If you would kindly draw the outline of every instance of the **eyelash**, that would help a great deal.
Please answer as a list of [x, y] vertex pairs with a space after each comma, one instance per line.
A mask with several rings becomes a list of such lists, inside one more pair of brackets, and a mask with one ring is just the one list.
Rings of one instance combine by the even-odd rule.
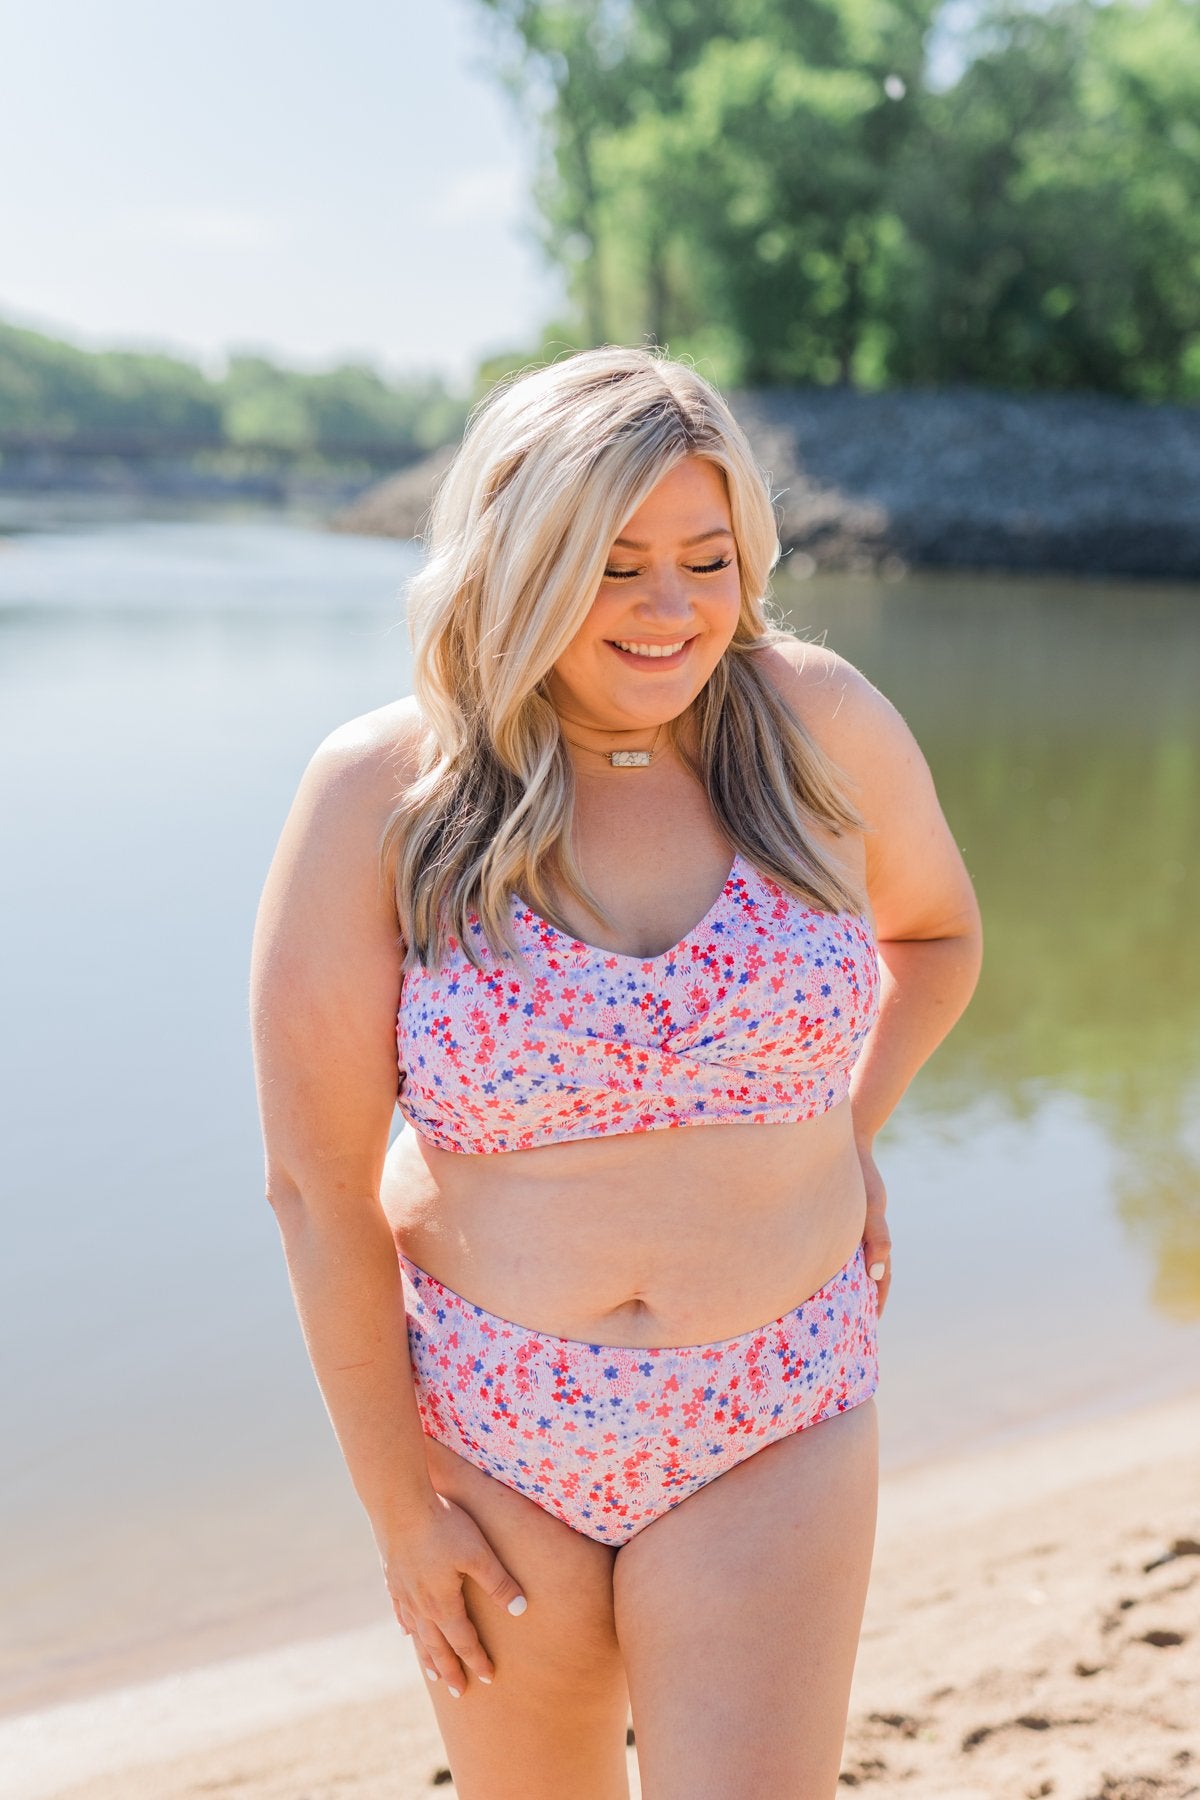
[[[702, 566], [691, 566], [691, 572], [699, 574], [709, 574], [718, 572], [730, 566], [732, 559], [727, 557]], [[637, 570], [624, 570], [618, 571], [605, 568], [604, 574], [606, 580], [625, 580], [634, 578], [641, 572]]]

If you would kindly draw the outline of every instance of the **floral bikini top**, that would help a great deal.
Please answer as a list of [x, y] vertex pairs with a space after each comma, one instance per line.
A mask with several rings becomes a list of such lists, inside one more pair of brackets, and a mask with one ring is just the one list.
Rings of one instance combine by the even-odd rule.
[[512, 1151], [580, 1138], [703, 1124], [796, 1121], [817, 1117], [847, 1096], [852, 1068], [878, 1012], [880, 983], [874, 935], [864, 915], [815, 911], [755, 869], [738, 854], [716, 903], [682, 941], [656, 957], [637, 957], [600, 949], [561, 932], [514, 896], [514, 930], [533, 977], [523, 976], [511, 955], [497, 961], [474, 914], [468, 920], [484, 969], [475, 969], [453, 936], [440, 967], [415, 966], [405, 974], [398, 1013], [399, 1109], [408, 1123], [440, 1149], [468, 1153]]

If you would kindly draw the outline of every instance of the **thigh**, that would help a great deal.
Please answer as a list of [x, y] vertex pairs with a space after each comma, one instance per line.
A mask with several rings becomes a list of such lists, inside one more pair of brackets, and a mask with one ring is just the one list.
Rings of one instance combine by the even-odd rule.
[[461, 1699], [452, 1699], [442, 1683], [427, 1684], [460, 1800], [628, 1800], [626, 1730], [628, 1697], [613, 1611], [613, 1550], [580, 1534], [436, 1440], [426, 1438], [427, 1461], [435, 1489], [467, 1510], [528, 1598], [527, 1612], [515, 1619], [496, 1606], [469, 1577], [464, 1582], [465, 1605], [496, 1668], [490, 1687], [469, 1679]]
[[872, 1399], [757, 1451], [646, 1528], [617, 1552], [614, 1585], [617, 1629], [629, 1684], [644, 1800], [759, 1800], [764, 1794], [792, 1800], [833, 1800], [837, 1790], [851, 1684], [874, 1544], [878, 1463], [876, 1404]]

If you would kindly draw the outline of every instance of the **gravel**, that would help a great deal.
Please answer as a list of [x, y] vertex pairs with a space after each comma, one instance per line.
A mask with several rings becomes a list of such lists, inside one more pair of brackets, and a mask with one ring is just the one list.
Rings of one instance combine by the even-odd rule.
[[[1184, 579], [1200, 579], [1200, 407], [1144, 403], [1084, 393], [1022, 395], [970, 388], [862, 393], [846, 389], [812, 388], [730, 392], [729, 401], [769, 478], [780, 516], [780, 535], [794, 567], [900, 573], [907, 567], [981, 568]], [[421, 532], [434, 483], [453, 452], [449, 447], [373, 487], [333, 518], [334, 530], [411, 538]]]

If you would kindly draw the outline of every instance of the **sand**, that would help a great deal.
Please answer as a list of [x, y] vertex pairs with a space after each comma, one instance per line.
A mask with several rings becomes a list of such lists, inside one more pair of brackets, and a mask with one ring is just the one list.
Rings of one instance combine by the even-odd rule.
[[[1200, 1388], [1190, 1395], [890, 1475], [883, 1482], [875, 1566], [852, 1697], [842, 1776], [843, 1791], [916, 1800], [1177, 1800], [1200, 1795]], [[7, 1800], [413, 1800], [452, 1791], [425, 1689], [402, 1634], [386, 1624], [236, 1660], [0, 1722], [0, 1794]], [[630, 1750], [631, 1793], [638, 1795], [635, 1752]]]

